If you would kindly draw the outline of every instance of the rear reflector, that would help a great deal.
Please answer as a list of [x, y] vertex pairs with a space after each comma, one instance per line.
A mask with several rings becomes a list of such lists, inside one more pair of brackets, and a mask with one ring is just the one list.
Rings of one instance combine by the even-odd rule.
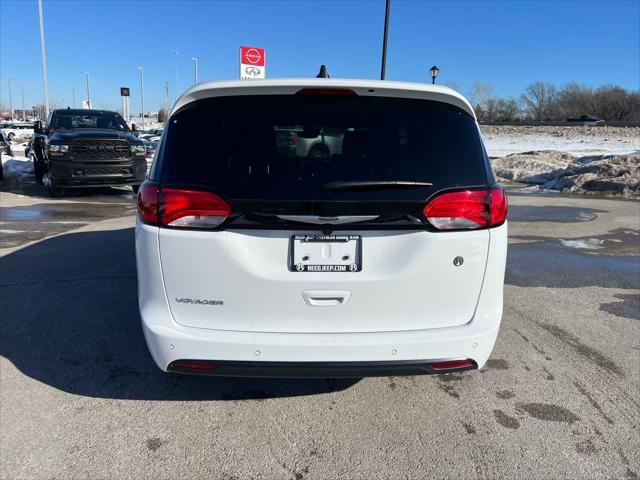
[[167, 369], [178, 368], [182, 369], [205, 370], [212, 370], [217, 368], [217, 365], [211, 363], [198, 361], [190, 361], [181, 360], [172, 362]]
[[140, 188], [138, 195], [138, 213], [141, 220], [146, 223], [159, 226], [167, 226], [181, 228], [214, 228], [220, 225], [231, 213], [231, 208], [223, 199], [213, 193], [201, 191], [171, 188], [164, 188], [149, 182], [144, 182]]
[[475, 362], [471, 360], [455, 360], [451, 361], [448, 361], [432, 363], [429, 364], [432, 369], [437, 370], [447, 370], [465, 368], [472, 368], [476, 366]]
[[502, 188], [492, 188], [483, 190], [467, 190], [455, 192], [444, 193], [436, 197], [425, 206], [423, 210], [424, 215], [431, 225], [440, 230], [461, 229], [473, 229], [493, 227], [498, 226], [505, 221], [507, 213], [507, 201], [506, 196]]

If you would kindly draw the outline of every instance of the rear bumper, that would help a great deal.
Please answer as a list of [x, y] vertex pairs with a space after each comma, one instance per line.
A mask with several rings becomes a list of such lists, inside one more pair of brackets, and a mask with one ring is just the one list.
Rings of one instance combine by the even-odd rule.
[[173, 362], [167, 367], [168, 372], [217, 376], [248, 377], [297, 378], [357, 378], [377, 376], [392, 376], [415, 375], [446, 373], [476, 369], [477, 365], [472, 361], [472, 365], [458, 368], [437, 369], [430, 366], [433, 361], [425, 360], [418, 361], [354, 362], [269, 362], [247, 361], [205, 361], [183, 360]]
[[[481, 368], [489, 357], [497, 337], [502, 316], [503, 288], [507, 246], [507, 224], [491, 230], [491, 241], [482, 289], [473, 319], [462, 326], [417, 330], [356, 333], [278, 333], [204, 329], [180, 325], [174, 320], [168, 303], [162, 275], [156, 227], [138, 224], [136, 231], [136, 251], [138, 274], [138, 296], [143, 330], [149, 350], [157, 366], [164, 371], [183, 371], [171, 366], [172, 362], [188, 359], [195, 361], [213, 362], [222, 365], [212, 371], [196, 373], [238, 376], [304, 376], [341, 377], [381, 375], [405, 375], [435, 373], [426, 365], [437, 360], [472, 359], [477, 368]], [[402, 308], [400, 304], [396, 315], [402, 315]], [[389, 325], [393, 325], [393, 319], [389, 318]]]
[[49, 171], [50, 178], [55, 182], [56, 186], [67, 188], [80, 187], [130, 185], [139, 185], [146, 179], [147, 165], [146, 158], [142, 157], [128, 161], [103, 163], [99, 162], [77, 162], [58, 160], [51, 161]]

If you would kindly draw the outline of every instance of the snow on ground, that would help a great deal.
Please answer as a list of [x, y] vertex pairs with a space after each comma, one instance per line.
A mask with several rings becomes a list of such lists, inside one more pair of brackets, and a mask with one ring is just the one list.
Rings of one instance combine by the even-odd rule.
[[640, 199], [640, 128], [600, 127], [536, 127], [514, 126], [481, 126], [484, 138], [494, 171], [499, 181], [515, 182], [536, 185], [541, 189], [545, 189], [579, 193], [621, 196]]
[[138, 130], [162, 129], [165, 124], [161, 122], [157, 122], [155, 117], [153, 118], [144, 118], [144, 128], [143, 125], [143, 121], [142, 117], [131, 117], [129, 125], [135, 124]]
[[554, 150], [569, 153], [576, 156], [611, 154], [628, 154], [633, 153], [640, 156], [640, 128], [636, 127], [631, 128], [599, 126], [591, 127], [575, 126], [501, 126], [481, 125], [481, 130], [488, 153], [490, 157], [501, 157], [515, 153], [543, 150]]

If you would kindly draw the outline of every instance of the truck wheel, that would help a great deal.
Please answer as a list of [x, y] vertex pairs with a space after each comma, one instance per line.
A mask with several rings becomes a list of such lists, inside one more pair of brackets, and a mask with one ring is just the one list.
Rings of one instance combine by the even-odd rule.
[[65, 193], [63, 188], [59, 187], [50, 179], [49, 175], [45, 173], [43, 176], [43, 183], [46, 187], [51, 198], [55, 198], [62, 197]]

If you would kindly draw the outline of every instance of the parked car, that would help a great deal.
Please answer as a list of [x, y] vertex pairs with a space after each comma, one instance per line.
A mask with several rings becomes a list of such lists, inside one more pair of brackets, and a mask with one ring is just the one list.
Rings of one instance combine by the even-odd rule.
[[[199, 83], [176, 102], [149, 177], [139, 190], [136, 241], [139, 304], [145, 338], [154, 361], [163, 371], [236, 376], [309, 377], [350, 377], [442, 373], [482, 368], [491, 353], [501, 322], [507, 243], [507, 197], [492, 175], [471, 104], [458, 93], [438, 86], [382, 81], [322, 79], [297, 79], [260, 82]], [[310, 167], [305, 149], [292, 155], [278, 148], [280, 130], [331, 133], [342, 141], [338, 152]]]
[[591, 115], [585, 115], [587, 114], [576, 117], [566, 118], [567, 122], [577, 123], [581, 123], [585, 125], [593, 125], [604, 124], [605, 122], [604, 120], [598, 117]]
[[333, 130], [326, 128], [314, 128], [314, 126], [308, 126], [306, 131], [300, 126], [284, 129], [280, 129], [277, 133], [277, 141], [278, 145], [283, 152], [295, 156], [319, 160], [327, 160], [334, 154], [341, 154], [344, 132], [339, 129]]
[[10, 156], [12, 156], [11, 142], [7, 139], [4, 133], [0, 131], [0, 154], [4, 154]]
[[62, 196], [66, 188], [130, 185], [135, 192], [146, 176], [147, 167], [144, 144], [131, 131], [124, 120], [118, 113], [104, 110], [72, 109], [67, 108], [51, 111], [45, 128], [37, 125], [31, 148], [36, 181], [46, 186], [51, 196]]
[[12, 123], [1, 127], [2, 132], [5, 134], [6, 138], [10, 141], [15, 137], [26, 137], [32, 135], [34, 132], [34, 127], [32, 123]]

